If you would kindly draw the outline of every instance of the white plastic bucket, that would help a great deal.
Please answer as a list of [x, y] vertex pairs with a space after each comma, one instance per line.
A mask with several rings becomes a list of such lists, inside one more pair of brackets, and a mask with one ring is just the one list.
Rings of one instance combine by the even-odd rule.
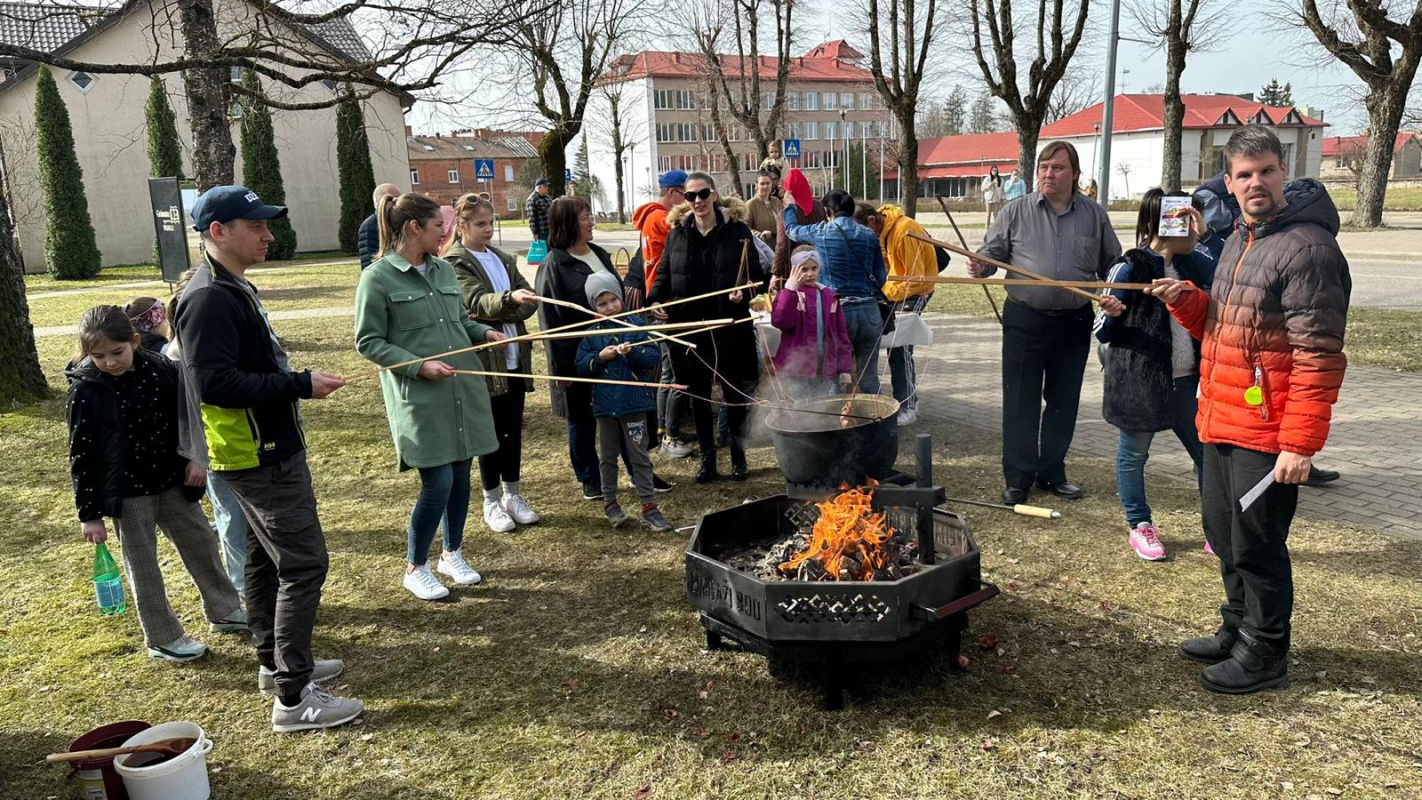
[[129, 767], [127, 762], [144, 754], [124, 754], [114, 758], [114, 767], [122, 779], [131, 800], [209, 800], [210, 788], [206, 758], [213, 745], [201, 727], [193, 723], [180, 721], [157, 725], [127, 739], [122, 746], [137, 746], [182, 737], [196, 738], [196, 742], [185, 752], [168, 760], [148, 766]]

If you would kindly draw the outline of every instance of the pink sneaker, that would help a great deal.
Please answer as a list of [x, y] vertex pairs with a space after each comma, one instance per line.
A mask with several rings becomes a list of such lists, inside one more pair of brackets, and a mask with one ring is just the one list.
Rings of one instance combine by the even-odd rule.
[[1212, 548], [1209, 542], [1206, 541], [1203, 548], [1205, 552], [1213, 556], [1215, 553]]
[[1148, 522], [1141, 522], [1130, 533], [1128, 543], [1140, 558], [1151, 561], [1159, 561], [1166, 559], [1166, 552], [1158, 536], [1158, 529], [1152, 524]]

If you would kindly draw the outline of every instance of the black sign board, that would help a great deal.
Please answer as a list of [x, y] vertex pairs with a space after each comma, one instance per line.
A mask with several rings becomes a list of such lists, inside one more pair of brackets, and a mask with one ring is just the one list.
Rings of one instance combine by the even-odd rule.
[[190, 266], [186, 223], [183, 211], [181, 191], [178, 179], [174, 177], [149, 178], [149, 192], [154, 215], [155, 234], [157, 238], [159, 258], [163, 280], [174, 284]]

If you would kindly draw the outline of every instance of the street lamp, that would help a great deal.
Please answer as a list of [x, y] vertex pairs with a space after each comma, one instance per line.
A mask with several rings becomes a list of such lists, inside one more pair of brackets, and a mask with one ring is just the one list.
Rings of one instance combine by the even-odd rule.
[[839, 111], [840, 121], [841, 119], [840, 132], [842, 141], [843, 159], [843, 178], [845, 191], [849, 193], [850, 187], [848, 156], [849, 150], [849, 135], [846, 126], [846, 110], [841, 107]]
[[1092, 169], [1095, 170], [1098, 164], [1097, 159], [1097, 148], [1101, 131], [1101, 122], [1097, 122], [1092, 126], [1094, 127], [1093, 148]]

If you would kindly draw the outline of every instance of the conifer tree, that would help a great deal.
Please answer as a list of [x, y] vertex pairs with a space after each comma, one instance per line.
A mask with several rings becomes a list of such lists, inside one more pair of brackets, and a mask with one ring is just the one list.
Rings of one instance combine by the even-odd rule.
[[375, 181], [369, 149], [369, 144], [359, 100], [350, 95], [337, 106], [337, 158], [339, 173], [340, 215], [338, 221], [338, 241], [343, 252], [357, 252], [357, 235], [360, 224], [374, 211], [372, 198], [375, 186]]
[[[182, 177], [181, 146], [176, 126], [176, 116], [170, 104], [162, 78], [155, 76], [150, 79], [150, 90], [146, 110], [147, 154], [150, 166], [150, 177]], [[153, 263], [160, 264], [159, 246], [156, 237], [153, 248]]]
[[98, 274], [101, 260], [89, 214], [81, 167], [77, 158], [69, 116], [51, 72], [46, 66], [40, 66], [38, 74], [35, 109], [38, 159], [46, 222], [45, 258], [49, 273], [59, 280], [74, 280], [92, 277]]
[[[269, 205], [286, 205], [284, 185], [272, 122], [270, 109], [257, 98], [247, 97], [242, 99], [241, 139], [243, 183]], [[297, 238], [289, 217], [269, 220], [268, 227], [275, 239], [268, 248], [267, 260], [283, 260], [293, 258], [297, 249]], [[244, 88], [260, 96], [262, 92], [260, 80], [255, 72], [246, 68], [242, 74], [241, 83]]]

